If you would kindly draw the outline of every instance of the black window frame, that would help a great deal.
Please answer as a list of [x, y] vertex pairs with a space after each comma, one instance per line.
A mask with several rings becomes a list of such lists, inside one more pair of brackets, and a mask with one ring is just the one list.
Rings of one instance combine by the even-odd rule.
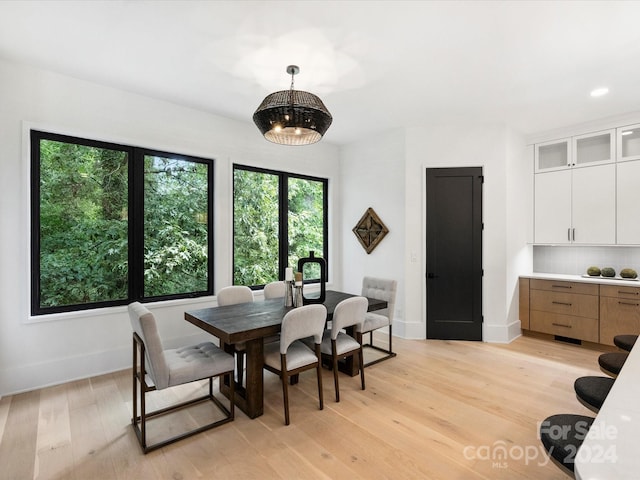
[[[213, 295], [214, 289], [214, 173], [215, 159], [211, 159], [140, 147], [84, 138], [32, 129], [30, 133], [30, 166], [31, 170], [30, 185], [30, 224], [31, 240], [30, 244], [31, 276], [31, 315], [35, 316], [88, 310], [125, 305], [135, 301], [148, 302], [200, 297]], [[40, 140], [49, 140], [97, 148], [117, 150], [126, 152], [128, 161], [128, 297], [123, 299], [49, 307], [41, 307], [40, 302], [40, 172]], [[207, 165], [207, 182], [209, 186], [207, 198], [207, 226], [208, 236], [207, 289], [203, 291], [144, 297], [144, 160], [145, 156], [157, 156]]]
[[[329, 245], [328, 241], [329, 235], [328, 208], [328, 179], [320, 177], [239, 164], [232, 164], [232, 178], [236, 170], [240, 170], [277, 176], [279, 188], [279, 205], [278, 220], [279, 224], [278, 265], [278, 280], [284, 280], [285, 274], [285, 269], [288, 265], [289, 249], [288, 226], [288, 179], [293, 178], [323, 183], [323, 238], [324, 252], [315, 252], [316, 257], [323, 257], [327, 264], [326, 274], [329, 278]], [[235, 260], [235, 181], [233, 185], [232, 216], [233, 232], [232, 245], [232, 279], [234, 278]], [[261, 290], [266, 285], [248, 285], [253, 290]], [[319, 283], [320, 279], [305, 280], [305, 283]], [[296, 271], [298, 265], [289, 265]]]

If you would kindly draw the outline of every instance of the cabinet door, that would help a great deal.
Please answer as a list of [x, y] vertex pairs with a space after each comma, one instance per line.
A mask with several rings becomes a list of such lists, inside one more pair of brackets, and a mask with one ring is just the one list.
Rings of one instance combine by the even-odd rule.
[[572, 173], [572, 242], [579, 244], [615, 244], [616, 238], [616, 164], [607, 164], [593, 167], [574, 169]]
[[613, 163], [615, 160], [615, 129], [603, 131], [577, 136], [572, 138], [573, 156], [571, 163], [572, 167], [593, 166], [598, 164]]
[[640, 124], [636, 124], [620, 128], [617, 129], [617, 161], [637, 160], [640, 159]]
[[640, 161], [617, 163], [617, 244], [635, 245], [640, 244], [640, 209], [638, 205], [640, 184]]
[[534, 174], [534, 196], [534, 243], [559, 244], [565, 244], [570, 243], [571, 213], [571, 170]]
[[566, 139], [559, 140], [542, 143], [535, 145], [535, 172], [545, 172], [562, 169], [568, 169], [571, 165], [571, 139]]

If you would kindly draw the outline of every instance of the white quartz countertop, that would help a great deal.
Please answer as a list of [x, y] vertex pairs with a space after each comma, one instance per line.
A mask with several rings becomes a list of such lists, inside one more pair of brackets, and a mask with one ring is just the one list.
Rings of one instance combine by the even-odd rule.
[[588, 277], [580, 275], [571, 275], [547, 273], [532, 273], [530, 274], [520, 275], [521, 278], [540, 279], [577, 282], [592, 283], [607, 285], [607, 284], [623, 286], [636, 286], [640, 287], [640, 279], [623, 279], [617, 276], [613, 278], [601, 277], [602, 276], [594, 277]]

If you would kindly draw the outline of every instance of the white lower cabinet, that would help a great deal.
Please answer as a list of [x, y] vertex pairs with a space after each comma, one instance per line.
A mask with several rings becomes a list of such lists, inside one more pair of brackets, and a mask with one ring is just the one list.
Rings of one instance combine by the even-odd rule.
[[542, 244], [616, 244], [616, 164], [594, 166], [535, 174], [534, 230], [535, 234], [534, 242]]

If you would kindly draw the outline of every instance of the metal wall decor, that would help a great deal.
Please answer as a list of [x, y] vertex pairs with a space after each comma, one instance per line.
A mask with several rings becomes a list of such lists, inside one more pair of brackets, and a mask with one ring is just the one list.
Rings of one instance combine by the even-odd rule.
[[373, 209], [370, 206], [352, 230], [367, 253], [370, 254], [382, 240], [389, 231]]

